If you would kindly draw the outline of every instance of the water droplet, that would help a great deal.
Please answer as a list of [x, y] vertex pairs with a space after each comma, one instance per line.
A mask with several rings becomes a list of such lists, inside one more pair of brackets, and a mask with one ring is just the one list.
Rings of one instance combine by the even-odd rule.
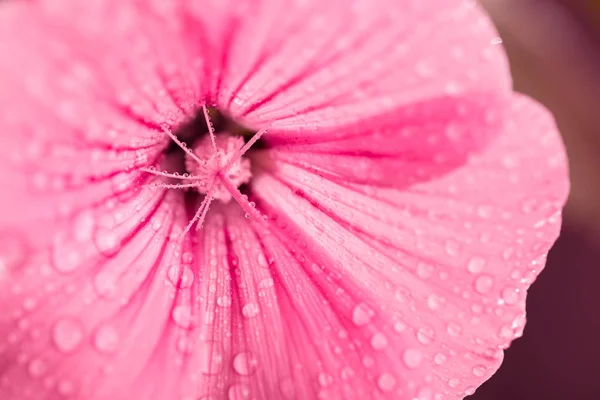
[[434, 357], [434, 363], [438, 365], [442, 365], [447, 361], [447, 357], [443, 354], [441, 353], [437, 353]]
[[94, 237], [94, 241], [99, 252], [109, 257], [113, 256], [117, 253], [121, 243], [114, 230], [112, 229], [103, 228], [98, 230], [97, 231]]
[[476, 210], [478, 216], [483, 219], [488, 219], [491, 217], [493, 209], [491, 206], [486, 206], [482, 205], [477, 208], [477, 212]]
[[231, 400], [243, 400], [250, 399], [250, 389], [248, 385], [242, 383], [238, 383], [231, 386], [228, 391], [228, 399]]
[[418, 330], [416, 334], [417, 339], [421, 344], [426, 345], [430, 344], [433, 339], [435, 335], [433, 328], [429, 327], [423, 327]]
[[53, 264], [55, 269], [60, 273], [69, 273], [75, 271], [79, 267], [82, 262], [82, 259], [80, 253], [73, 246], [61, 241], [56, 243], [55, 243], [53, 251]]
[[423, 356], [420, 350], [414, 348], [410, 348], [404, 351], [403, 358], [404, 364], [410, 369], [414, 369], [418, 368], [421, 364]]
[[201, 363], [200, 368], [202, 373], [209, 375], [214, 375], [219, 374], [222, 369], [224, 362], [223, 352], [221, 348], [216, 342], [211, 341], [201, 342], [200, 348], [202, 351]]
[[110, 298], [114, 295], [117, 289], [116, 279], [117, 278], [107, 272], [99, 272], [94, 278], [93, 284], [96, 291], [100, 297]]
[[259, 308], [257, 304], [255, 303], [247, 303], [249, 304], [244, 305], [242, 309], [242, 313], [244, 317], [249, 318], [255, 317], [259, 312]]
[[444, 299], [434, 294], [431, 294], [427, 299], [427, 303], [428, 307], [432, 310], [438, 310], [444, 303]]
[[96, 349], [100, 352], [105, 353], [111, 353], [115, 352], [118, 348], [119, 342], [119, 336], [115, 328], [108, 325], [106, 325], [99, 328], [96, 333], [94, 337], [94, 345]]
[[252, 353], [248, 352], [241, 352], [234, 357], [233, 362], [233, 367], [236, 372], [241, 375], [245, 376], [250, 375], [255, 372], [258, 363], [256, 359]]
[[486, 367], [482, 365], [477, 365], [473, 367], [473, 374], [478, 377], [482, 377], [484, 376], [486, 371]]
[[232, 298], [229, 296], [226, 295], [218, 297], [217, 302], [217, 304], [221, 307], [226, 308], [231, 307], [232, 303]]
[[258, 288], [263, 289], [265, 289], [270, 288], [274, 286], [274, 280], [271, 278], [267, 278], [258, 283]]
[[461, 326], [456, 323], [452, 322], [451, 322], [447, 325], [446, 329], [447, 333], [451, 336], [455, 336], [454, 337], [458, 336], [462, 334], [462, 330]]
[[75, 238], [78, 242], [83, 243], [89, 242], [92, 239], [95, 227], [95, 219], [93, 214], [90, 210], [85, 210], [76, 217], [74, 221], [74, 230]]
[[194, 274], [190, 267], [186, 265], [174, 265], [169, 268], [167, 274], [168, 278], [172, 285], [176, 288], [180, 289], [184, 289], [189, 288], [192, 284], [194, 280]]
[[405, 331], [407, 327], [405, 326], [407, 325], [400, 321], [399, 321], [394, 324], [394, 329], [397, 333], [401, 333]]
[[332, 376], [326, 373], [322, 372], [318, 374], [318, 380], [319, 384], [323, 387], [326, 387], [332, 384], [334, 380]]
[[258, 255], [257, 258], [258, 265], [261, 267], [266, 268], [268, 267], [268, 264], [265, 256], [262, 253]]
[[80, 322], [74, 319], [66, 318], [57, 321], [53, 328], [52, 335], [54, 343], [58, 350], [64, 353], [68, 353], [74, 351], [81, 343], [84, 337], [83, 328]]
[[384, 373], [379, 376], [377, 383], [380, 390], [384, 392], [389, 392], [393, 390], [397, 383], [396, 379], [392, 374], [388, 373]]
[[466, 387], [464, 394], [465, 392], [465, 395], [469, 396], [474, 394], [476, 390], [474, 387], [468, 387], [467, 389]]
[[376, 350], [381, 350], [387, 347], [388, 343], [388, 340], [386, 336], [380, 332], [376, 333], [375, 333], [371, 339], [371, 346]]
[[487, 275], [481, 275], [475, 279], [474, 286], [475, 290], [479, 293], [481, 294], [485, 294], [489, 293], [492, 289], [494, 284], [494, 280], [491, 276]]
[[47, 371], [47, 366], [44, 362], [39, 359], [34, 359], [29, 363], [28, 367], [28, 371], [30, 375], [34, 378], [38, 378], [44, 375]]
[[452, 388], [456, 388], [460, 383], [459, 379], [455, 378], [453, 378], [448, 381], [448, 386]]
[[173, 308], [172, 314], [172, 318], [176, 325], [184, 329], [189, 329], [192, 325], [192, 311], [189, 305], [179, 305]]
[[419, 262], [417, 266], [417, 274], [420, 278], [425, 279], [427, 279], [432, 276], [432, 275], [434, 271], [434, 267], [431, 265], [423, 262]]
[[486, 260], [484, 258], [480, 257], [472, 257], [468, 262], [467, 267], [468, 271], [474, 274], [478, 274], [482, 272], [484, 269], [486, 264]]
[[503, 289], [502, 293], [502, 297], [506, 305], [513, 305], [517, 303], [519, 299], [519, 290], [513, 287], [507, 287]]
[[373, 312], [369, 309], [367, 305], [363, 303], [360, 303], [354, 308], [352, 316], [352, 320], [355, 325], [360, 326], [365, 325], [370, 322], [371, 318], [372, 318]]

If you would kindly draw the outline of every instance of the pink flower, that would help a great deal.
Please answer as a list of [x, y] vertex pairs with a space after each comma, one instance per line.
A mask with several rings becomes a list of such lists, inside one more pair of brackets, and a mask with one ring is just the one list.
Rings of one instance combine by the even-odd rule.
[[[545, 256], [558, 233], [567, 184], [563, 148], [550, 114], [530, 100], [513, 94], [504, 55], [489, 21], [473, 4], [446, 0], [312, 0], [94, 1], [49, 0], [3, 3], [0, 9], [0, 115], [2, 196], [0, 206], [0, 398], [4, 400], [41, 399], [113, 400], [254, 399], [458, 399], [470, 394], [499, 367], [504, 348], [523, 331], [525, 292], [545, 263]], [[214, 125], [215, 133], [204, 124], [205, 116]]]

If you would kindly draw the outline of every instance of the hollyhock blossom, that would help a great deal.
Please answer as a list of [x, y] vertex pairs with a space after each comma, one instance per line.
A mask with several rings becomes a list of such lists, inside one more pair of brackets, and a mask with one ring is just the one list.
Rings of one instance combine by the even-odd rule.
[[513, 94], [506, 63], [491, 23], [471, 1], [347, 0], [94, 1], [48, 0], [4, 3], [0, 9], [0, 111], [1, 159], [0, 399], [233, 399], [458, 399], [470, 394], [499, 367], [504, 348], [523, 331], [525, 291], [543, 267], [546, 253], [556, 237], [567, 186], [563, 149], [550, 114], [529, 99]]

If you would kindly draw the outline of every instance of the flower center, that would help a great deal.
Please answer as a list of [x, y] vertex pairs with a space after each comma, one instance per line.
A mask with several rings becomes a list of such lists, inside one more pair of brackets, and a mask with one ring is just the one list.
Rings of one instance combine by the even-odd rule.
[[[267, 129], [263, 129], [251, 136], [250, 132], [213, 109], [209, 110], [206, 106], [202, 106], [201, 114], [180, 128], [174, 133], [163, 127], [164, 133], [172, 140], [165, 153], [170, 166], [181, 163], [185, 172], [180, 175], [181, 168], [175, 167], [175, 171], [160, 171], [152, 167], [141, 169], [159, 178], [148, 186], [170, 189], [187, 190], [188, 201], [196, 211], [183, 233], [183, 236], [196, 224], [196, 230], [200, 229], [213, 200], [229, 203], [234, 198], [246, 212], [247, 216], [262, 217], [248, 200], [248, 197], [240, 192], [240, 186], [250, 183], [251, 173], [250, 160], [244, 156], [249, 149], [257, 143]], [[217, 121], [216, 127], [210, 119]], [[198, 193], [204, 197], [197, 197]]]
[[186, 170], [191, 176], [190, 182], [198, 183], [196, 190], [200, 193], [206, 195], [210, 193], [214, 199], [227, 203], [232, 200], [232, 194], [223, 183], [224, 179], [236, 188], [249, 182], [251, 176], [250, 161], [242, 156], [238, 156], [238, 152], [242, 149], [245, 143], [243, 137], [223, 132], [210, 137], [206, 136], [196, 142], [191, 151], [196, 157], [186, 154], [185, 159]]

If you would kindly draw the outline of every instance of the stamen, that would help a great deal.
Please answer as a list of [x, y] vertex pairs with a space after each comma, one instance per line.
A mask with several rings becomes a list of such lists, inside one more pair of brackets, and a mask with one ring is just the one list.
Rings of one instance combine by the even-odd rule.
[[235, 162], [245, 154], [268, 130], [272, 125], [272, 121], [264, 128], [259, 131], [242, 147], [236, 152], [234, 154], [229, 160], [227, 164], [221, 170], [221, 172], [227, 172]]
[[173, 184], [159, 183], [155, 183], [143, 185], [145, 187], [159, 188], [174, 189], [194, 188], [199, 187], [205, 186], [205, 184], [197, 182], [196, 183], [182, 184]]
[[162, 171], [156, 170], [156, 169], [152, 167], [146, 168], [148, 167], [146, 167], [140, 168], [141, 171], [149, 173], [154, 175], [159, 176], [177, 179], [184, 180], [194, 180], [201, 179], [203, 178], [198, 176], [192, 175], [183, 175], [176, 173], [170, 173]]
[[218, 175], [224, 187], [230, 192], [232, 196], [238, 203], [245, 212], [248, 217], [252, 216], [254, 218], [259, 222], [264, 222], [263, 217], [259, 211], [254, 207], [250, 203], [246, 196], [245, 196], [226, 178], [220, 174]]
[[213, 200], [213, 189], [215, 185], [215, 180], [213, 180], [205, 197], [193, 218], [188, 224], [184, 230], [181, 235], [183, 237], [189, 232], [194, 224], [197, 223], [196, 230], [197, 232], [201, 227], [205, 218], [211, 203]]
[[210, 119], [207, 108], [205, 104], [202, 105], [203, 112], [205, 119], [209, 132], [210, 138], [213, 148], [216, 154], [218, 150], [216, 142], [215, 130], [211, 120]]
[[186, 144], [182, 142], [172, 133], [166, 128], [162, 126], [161, 127], [165, 134], [166, 134], [188, 155], [200, 164], [203, 164], [203, 161], [198, 158], [186, 145]]

